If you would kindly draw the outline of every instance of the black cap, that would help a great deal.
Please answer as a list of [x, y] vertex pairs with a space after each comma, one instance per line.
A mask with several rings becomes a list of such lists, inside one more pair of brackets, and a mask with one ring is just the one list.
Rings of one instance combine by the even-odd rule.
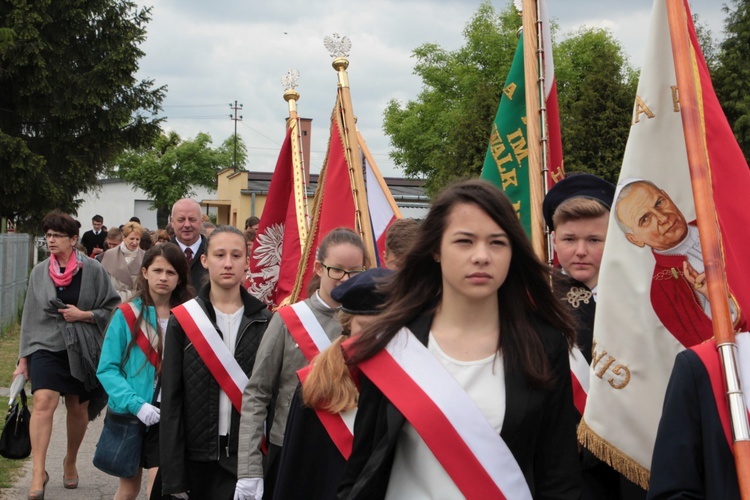
[[569, 199], [579, 197], [593, 199], [599, 202], [609, 210], [613, 201], [615, 190], [615, 186], [609, 182], [595, 175], [584, 173], [577, 173], [569, 176], [556, 183], [549, 191], [546, 195], [543, 202], [543, 216], [549, 228], [553, 228], [553, 215], [558, 206]]
[[347, 313], [359, 315], [372, 315], [381, 313], [380, 308], [386, 299], [385, 295], [376, 291], [377, 285], [381, 283], [386, 277], [393, 274], [393, 271], [383, 268], [375, 268], [367, 270], [352, 277], [339, 285], [332, 290], [331, 295], [333, 299], [342, 305], [342, 310]]

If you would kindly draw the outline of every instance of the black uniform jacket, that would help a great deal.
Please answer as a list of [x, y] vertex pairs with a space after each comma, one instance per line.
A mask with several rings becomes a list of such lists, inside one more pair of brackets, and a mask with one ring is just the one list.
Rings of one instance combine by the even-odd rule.
[[[506, 411], [501, 436], [510, 449], [523, 472], [532, 494], [537, 499], [578, 499], [582, 493], [577, 446], [567, 342], [561, 333], [541, 320], [534, 322], [536, 330], [547, 354], [555, 381], [548, 389], [531, 388], [521, 372], [505, 366]], [[385, 497], [398, 438], [405, 421], [404, 417], [366, 376], [362, 375], [358, 411], [355, 423], [353, 451], [346, 467], [338, 493], [338, 499], [379, 499]], [[432, 316], [422, 316], [408, 326], [418, 339], [426, 346], [432, 320]]]
[[[228, 451], [219, 448], [219, 407], [220, 387], [173, 315], [169, 321], [164, 344], [164, 356], [161, 373], [162, 390], [160, 432], [160, 471], [162, 475], [164, 495], [189, 491], [189, 484], [185, 464], [186, 459], [199, 462], [217, 461], [220, 454]], [[241, 288], [244, 308], [235, 346], [234, 357], [245, 373], [250, 376], [259, 344], [267, 326], [270, 314], [265, 305]], [[240, 414], [233, 407], [232, 412], [228, 447], [236, 468], [237, 449]], [[216, 324], [215, 311], [209, 300], [210, 284], [201, 289], [197, 301], [214, 325], [219, 335], [223, 337]]]
[[740, 495], [734, 459], [721, 423], [707, 370], [697, 354], [690, 349], [677, 354], [666, 393], [662, 415], [659, 425], [653, 453], [648, 499], [739, 499]]

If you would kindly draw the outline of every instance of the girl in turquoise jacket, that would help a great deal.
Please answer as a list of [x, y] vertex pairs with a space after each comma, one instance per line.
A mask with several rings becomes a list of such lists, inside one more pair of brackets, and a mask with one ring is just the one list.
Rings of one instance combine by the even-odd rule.
[[[134, 415], [149, 428], [145, 435], [142, 450], [141, 468], [135, 476], [130, 478], [121, 478], [115, 498], [121, 500], [138, 498], [143, 468], [148, 470], [148, 497], [151, 491], [158, 466], [158, 423], [160, 418], [159, 399], [155, 393], [161, 362], [163, 336], [171, 309], [193, 297], [193, 290], [189, 286], [187, 261], [177, 245], [170, 243], [154, 246], [144, 256], [141, 272], [136, 283], [136, 294], [130, 302], [122, 304], [114, 313], [106, 332], [97, 373], [98, 378], [109, 396], [108, 411], [120, 414]], [[145, 336], [139, 344], [138, 339], [141, 330]]]

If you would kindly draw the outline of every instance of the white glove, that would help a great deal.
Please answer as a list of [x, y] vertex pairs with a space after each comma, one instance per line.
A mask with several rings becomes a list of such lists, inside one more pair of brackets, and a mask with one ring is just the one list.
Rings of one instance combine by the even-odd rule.
[[151, 426], [157, 424], [160, 420], [160, 409], [148, 403], [144, 403], [140, 409], [137, 414], [137, 418], [147, 426]]
[[183, 500], [188, 500], [189, 498], [189, 496], [188, 492], [182, 492], [180, 493], [172, 494], [171, 497]]
[[263, 478], [244, 478], [238, 479], [236, 486], [234, 497], [234, 500], [262, 500], [264, 491], [264, 487]]

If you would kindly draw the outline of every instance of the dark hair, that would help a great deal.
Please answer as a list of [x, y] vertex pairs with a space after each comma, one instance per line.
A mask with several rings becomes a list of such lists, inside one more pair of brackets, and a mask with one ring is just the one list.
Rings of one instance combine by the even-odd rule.
[[139, 224], [141, 224], [141, 220], [136, 216], [134, 216], [129, 219], [129, 222], [135, 222]]
[[147, 251], [154, 245], [151, 235], [149, 231], [144, 228], [143, 232], [142, 232], [140, 241], [139, 246], [142, 250]]
[[[207, 254], [211, 243], [215, 237], [219, 234], [226, 233], [230, 233], [238, 235], [240, 237], [247, 243], [247, 241], [244, 233], [235, 227], [230, 225], [218, 225], [214, 230], [207, 238], [206, 243], [206, 252]], [[245, 246], [245, 251], [247, 252], [246, 244]]]
[[102, 216], [97, 214], [92, 217], [92, 222], [98, 222], [102, 223], [103, 222], [103, 218]]
[[68, 214], [58, 210], [54, 210], [46, 215], [42, 220], [42, 230], [45, 234], [49, 230], [51, 230], [63, 233], [70, 237], [79, 236], [79, 226], [76, 220]]
[[251, 216], [246, 219], [244, 228], [247, 229], [252, 226], [259, 224], [260, 220], [257, 216]]
[[[369, 266], [363, 241], [359, 235], [351, 229], [346, 227], [340, 227], [332, 230], [324, 237], [316, 251], [315, 257], [316, 261], [323, 262], [328, 255], [330, 247], [342, 244], [350, 244], [362, 250], [363, 256], [363, 264], [365, 268]], [[307, 295], [310, 296], [320, 287], [320, 277], [314, 273], [308, 282], [307, 291]]]
[[385, 245], [387, 253], [400, 264], [408, 250], [410, 249], [418, 232], [420, 223], [415, 220], [408, 218], [402, 218], [394, 221], [388, 228], [386, 232], [386, 238]]
[[442, 298], [442, 274], [440, 265], [434, 258], [438, 253], [452, 208], [460, 204], [476, 205], [506, 232], [512, 251], [507, 277], [497, 293], [500, 316], [500, 332], [498, 350], [502, 351], [505, 362], [510, 369], [520, 369], [531, 385], [543, 387], [551, 383], [551, 369], [541, 341], [534, 328], [533, 318], [537, 316], [562, 332], [570, 346], [574, 344], [575, 333], [570, 324], [568, 315], [562, 304], [553, 294], [550, 284], [550, 270], [535, 254], [511, 203], [502, 191], [486, 181], [470, 180], [451, 185], [438, 196], [420, 228], [413, 246], [404, 259], [404, 265], [384, 291], [390, 297], [378, 322], [366, 328], [355, 342], [353, 355], [347, 363], [356, 364], [371, 357], [383, 348], [402, 327], [421, 315], [434, 313]]
[[[195, 296], [195, 291], [189, 283], [189, 269], [184, 254], [175, 243], [165, 243], [153, 247], [145, 253], [142, 263], [142, 269], [148, 269], [157, 257], [162, 257], [176, 270], [178, 277], [178, 283], [170, 298], [170, 307], [175, 307], [189, 300]], [[143, 320], [148, 306], [153, 306], [154, 302], [151, 296], [148, 283], [141, 272], [136, 280], [135, 287], [135, 293], [133, 299], [140, 298], [142, 305], [136, 321], [137, 326]], [[120, 366], [124, 366], [128, 359], [132, 349], [136, 344], [136, 332], [131, 332], [132, 338], [127, 347]], [[160, 361], [163, 348], [162, 339], [164, 332], [160, 332], [157, 347]], [[158, 374], [161, 367], [160, 363], [156, 370]], [[157, 321], [157, 328], [160, 328]]]

